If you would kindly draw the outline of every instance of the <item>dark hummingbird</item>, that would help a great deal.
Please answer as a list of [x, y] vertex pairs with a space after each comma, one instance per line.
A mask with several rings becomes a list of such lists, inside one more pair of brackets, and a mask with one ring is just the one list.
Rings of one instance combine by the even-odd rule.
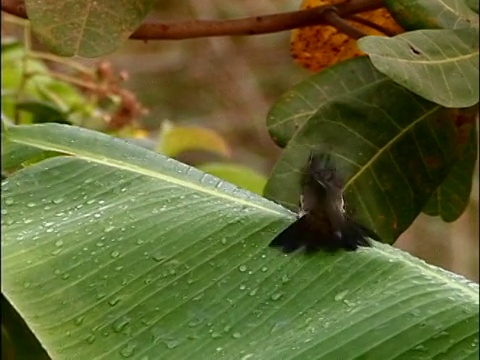
[[372, 231], [355, 222], [346, 214], [343, 197], [343, 184], [338, 176], [329, 154], [310, 154], [309, 160], [302, 173], [301, 183], [302, 191], [300, 198], [300, 211], [296, 221], [285, 229], [272, 240], [269, 246], [281, 248], [286, 253], [290, 253], [304, 246], [307, 253], [315, 252], [321, 249], [332, 251], [339, 249], [354, 251], [360, 246], [372, 246], [367, 237], [379, 240], [378, 236]]

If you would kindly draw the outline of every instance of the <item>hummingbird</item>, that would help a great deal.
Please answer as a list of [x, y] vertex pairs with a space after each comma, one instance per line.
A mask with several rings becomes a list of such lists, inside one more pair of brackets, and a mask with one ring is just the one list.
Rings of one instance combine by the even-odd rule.
[[371, 245], [369, 238], [380, 240], [374, 232], [357, 223], [346, 214], [343, 196], [343, 182], [339, 177], [330, 155], [326, 153], [318, 154], [311, 153], [307, 163], [302, 172], [301, 183], [300, 209], [297, 220], [281, 232], [271, 241], [270, 246], [280, 248], [286, 253], [291, 253], [304, 246], [306, 253], [314, 253], [321, 249], [332, 251], [343, 249], [354, 252], [359, 246], [367, 247]]

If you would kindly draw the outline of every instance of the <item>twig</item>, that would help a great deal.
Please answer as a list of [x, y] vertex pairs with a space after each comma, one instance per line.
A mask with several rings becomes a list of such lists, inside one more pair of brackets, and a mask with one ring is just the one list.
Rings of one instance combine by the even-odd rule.
[[[303, 27], [329, 23], [326, 19], [327, 10], [334, 10], [339, 18], [345, 18], [361, 12], [377, 9], [383, 6], [383, 0], [349, 0], [334, 6], [330, 5], [302, 10], [270, 15], [266, 15], [237, 19], [216, 21], [202, 20], [169, 23], [151, 22], [142, 24], [130, 37], [131, 39], [144, 40], [176, 40], [194, 38], [218, 36], [253, 35], [272, 33]], [[15, 15], [22, 18], [27, 18], [24, 2], [20, 0], [2, 0], [2, 11]]]
[[390, 37], [397, 35], [398, 34], [376, 23], [361, 17], [357, 15], [351, 15], [353, 16], [348, 16], [348, 20], [350, 20], [356, 22], [356, 23], [364, 25], [376, 30]]
[[84, 81], [72, 76], [52, 71], [47, 72], [49, 73], [37, 72], [31, 72], [27, 74], [31, 77], [36, 76], [45, 76], [51, 78], [55, 78], [75, 85], [79, 87], [93, 91], [97, 91], [98, 90], [98, 86], [90, 82], [88, 82]]
[[367, 35], [340, 17], [336, 11], [330, 10], [325, 12], [324, 16], [326, 21], [331, 25], [345, 34], [354, 39], [358, 39], [362, 37]]
[[60, 64], [66, 67], [69, 67], [79, 72], [88, 76], [95, 76], [94, 71], [92, 69], [78, 63], [65, 58], [48, 53], [35, 51], [32, 50], [27, 53], [31, 58], [35, 58], [39, 59], [46, 60]]

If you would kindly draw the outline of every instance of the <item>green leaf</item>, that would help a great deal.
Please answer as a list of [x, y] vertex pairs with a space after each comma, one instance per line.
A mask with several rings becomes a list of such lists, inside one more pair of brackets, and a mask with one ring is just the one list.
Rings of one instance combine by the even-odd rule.
[[2, 291], [53, 359], [145, 358], [164, 359], [218, 358], [229, 359], [386, 359], [439, 358], [446, 359], [473, 358], [478, 355], [478, 285], [425, 263], [389, 246], [380, 244], [355, 252], [321, 253], [310, 257], [303, 255], [286, 256], [267, 246], [271, 238], [295, 218], [280, 206], [163, 156], [111, 137], [83, 129], [55, 124], [11, 128], [8, 133], [10, 141], [52, 151], [62, 151], [73, 156], [48, 159], [18, 172], [2, 184], [3, 267]]
[[28, 17], [32, 24], [33, 31], [52, 52], [62, 56], [72, 56], [76, 55], [91, 58], [102, 56], [112, 52], [117, 49], [142, 22], [153, 7], [158, 2], [154, 0], [139, 0], [135, 1], [125, 0], [105, 0], [101, 1], [83, 0], [46, 0], [42, 1], [26, 0], [25, 3]]
[[48, 355], [20, 316], [2, 294], [1, 299], [2, 333], [2, 359], [7, 360], [30, 360], [28, 359], [42, 360], [49, 359]]
[[65, 124], [71, 124], [67, 119], [68, 115], [63, 113], [59, 108], [47, 102], [43, 101], [29, 100], [31, 101], [23, 101], [17, 102], [17, 109], [21, 111], [25, 111], [33, 115], [32, 123], [40, 123], [55, 122]]
[[473, 11], [478, 14], [479, 12], [479, 1], [477, 0], [465, 0], [465, 2], [469, 8]]
[[477, 152], [478, 144], [478, 131], [474, 126], [470, 132], [470, 136], [467, 144], [458, 162], [455, 164], [447, 177], [434, 193], [423, 210], [424, 213], [431, 216], [440, 216], [444, 222], [452, 222], [458, 219], [464, 212], [469, 202], [472, 189], [473, 175], [478, 154]]
[[[26, 55], [25, 50], [20, 44], [14, 44], [2, 53], [2, 112], [8, 117], [13, 118], [17, 115], [19, 123], [31, 123], [33, 117], [32, 112], [22, 111], [17, 114], [16, 112], [18, 104], [17, 97], [19, 91], [21, 90], [22, 97], [28, 99], [27, 106], [31, 111], [33, 102], [38, 102], [39, 106], [43, 106], [44, 115], [52, 116], [54, 111], [62, 112], [64, 115], [69, 114], [68, 121], [72, 121], [76, 116], [81, 116], [85, 117], [94, 112], [88, 108], [87, 101], [77, 90], [69, 84], [51, 77], [48, 70], [44, 63], [36, 59]], [[31, 75], [25, 78], [26, 71]], [[74, 110], [79, 114], [70, 114]], [[24, 66], [19, 66], [19, 64], [24, 64]], [[52, 108], [47, 110], [46, 107]], [[40, 110], [38, 106], [36, 110]]]
[[[15, 116], [15, 111], [17, 104], [16, 96], [22, 83], [22, 78], [25, 70], [18, 64], [22, 64], [23, 59], [25, 52], [22, 46], [18, 43], [14, 43], [7, 47], [1, 54], [2, 62], [1, 61], [2, 71], [1, 83], [2, 85], [2, 113], [13, 119]], [[24, 66], [31, 72], [40, 73], [46, 73], [47, 69], [43, 63], [34, 59], [27, 59]], [[38, 95], [38, 91], [35, 85], [37, 81], [45, 80], [45, 78], [36, 76], [25, 83], [24, 93], [34, 97]], [[31, 114], [23, 115], [18, 121], [31, 121]]]
[[205, 151], [227, 157], [231, 156], [231, 151], [225, 140], [216, 132], [210, 129], [191, 126], [177, 126], [168, 121], [163, 121], [160, 131], [160, 139], [157, 147], [157, 151], [169, 157], [176, 157], [184, 152], [191, 151]]
[[[436, 0], [385, 0], [386, 7], [398, 23], [406, 30], [433, 29], [452, 29], [469, 28], [473, 27], [478, 29], [479, 25], [479, 18], [467, 1], [457, 0], [444, 0], [440, 1]], [[474, 0], [473, 2], [478, 4], [478, 0]]]
[[267, 181], [265, 177], [261, 175], [249, 168], [238, 164], [228, 163], [208, 163], [197, 167], [200, 170], [220, 178], [238, 186], [242, 188], [261, 195], [262, 194]]
[[[281, 147], [285, 147], [295, 133], [301, 129], [311, 118], [316, 116], [317, 112], [322, 106], [335, 99], [342, 96], [346, 92], [352, 92], [354, 91], [363, 92], [371, 86], [370, 79], [384, 81], [387, 79], [377, 72], [371, 65], [366, 57], [360, 57], [360, 58], [342, 62], [327, 68], [320, 72], [301, 82], [281, 96], [270, 110], [267, 117], [267, 124], [270, 135], [277, 145]], [[366, 75], [366, 80], [362, 82], [361, 75], [364, 71]], [[320, 87], [319, 84], [326, 84]]]
[[479, 84], [478, 80], [479, 72], [479, 40], [478, 29], [461, 29], [459, 30], [422, 30], [409, 32], [390, 38], [374, 36], [367, 36], [358, 41], [359, 48], [369, 55], [374, 65], [378, 70], [391, 78], [396, 82], [422, 97], [446, 107], [469, 107], [478, 103], [479, 95]]
[[[275, 167], [265, 189], [266, 196], [292, 209], [297, 209], [300, 192], [300, 170], [305, 166], [310, 149], [323, 149], [332, 153], [340, 174], [345, 180], [345, 198], [347, 210], [353, 212], [356, 220], [374, 230], [385, 242], [392, 243], [406, 230], [423, 208], [435, 189], [442, 183], [456, 160], [461, 144], [455, 119], [464, 112], [453, 109], [447, 109], [418, 97], [375, 70], [367, 58], [357, 58], [330, 68], [328, 72], [315, 74], [291, 90], [277, 102], [271, 112], [276, 114], [275, 119], [269, 118], [269, 129], [276, 138], [277, 128], [292, 129], [289, 123], [301, 120], [302, 125], [293, 135]], [[469, 123], [475, 121], [475, 117], [467, 118]], [[342, 91], [337, 91], [339, 86], [343, 86]]]

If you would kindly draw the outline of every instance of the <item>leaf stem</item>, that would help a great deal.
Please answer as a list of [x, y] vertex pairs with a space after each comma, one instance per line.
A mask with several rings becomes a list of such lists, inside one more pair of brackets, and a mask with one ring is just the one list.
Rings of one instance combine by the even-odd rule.
[[334, 27], [345, 34], [354, 39], [358, 39], [362, 37], [368, 35], [353, 26], [348, 22], [340, 17], [336, 11], [330, 10], [331, 11], [326, 11], [324, 15], [327, 22]]
[[376, 30], [390, 37], [397, 35], [397, 33], [393, 32], [386, 28], [376, 23], [369, 20], [365, 19], [360, 16], [356, 15], [353, 15], [348, 17], [348, 21], [349, 20], [356, 22], [356, 23], [364, 25]]

